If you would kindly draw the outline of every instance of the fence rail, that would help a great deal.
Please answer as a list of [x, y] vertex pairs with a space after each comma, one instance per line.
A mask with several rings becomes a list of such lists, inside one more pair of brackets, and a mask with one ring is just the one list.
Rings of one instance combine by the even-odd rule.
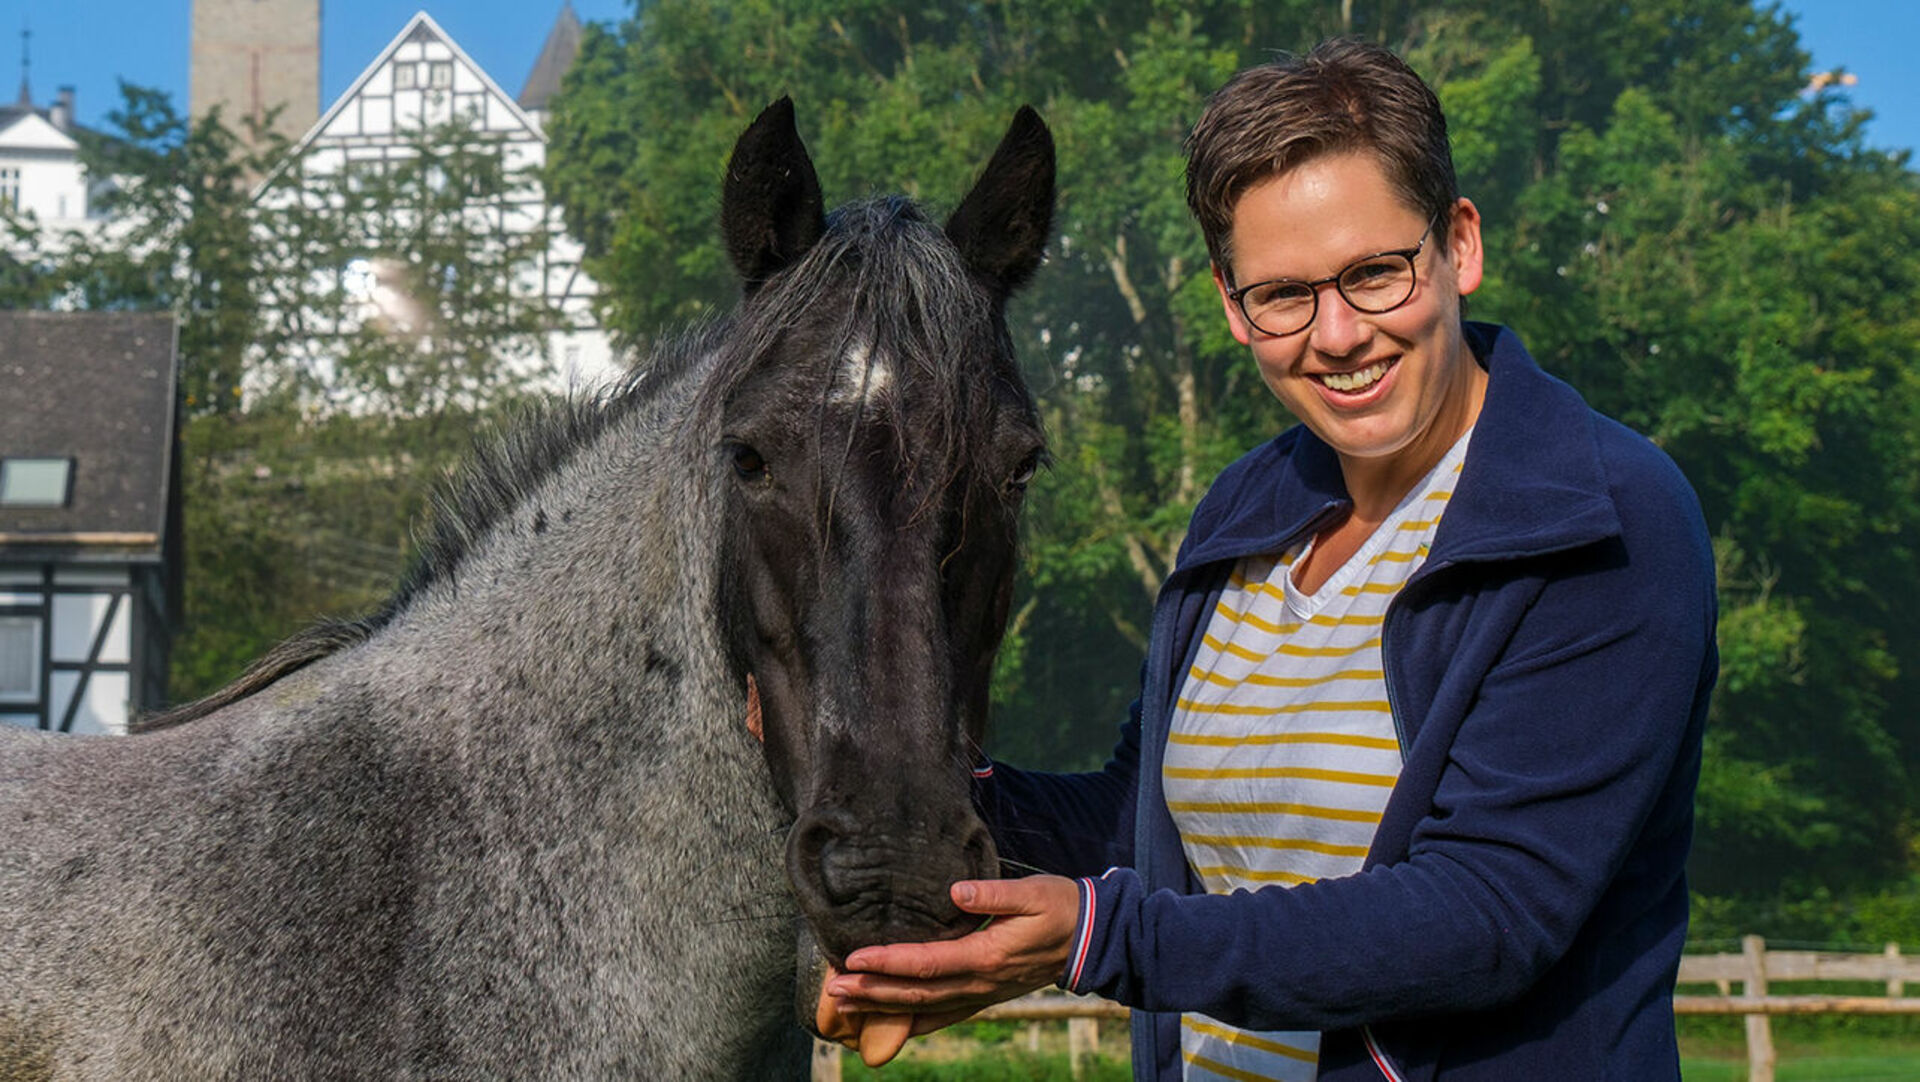
[[[1740, 954], [1687, 955], [1682, 960], [1677, 981], [1682, 985], [1710, 983], [1718, 986], [1718, 995], [1675, 994], [1675, 1014], [1744, 1016], [1749, 1066], [1749, 1082], [1774, 1082], [1776, 1057], [1771, 1037], [1770, 1018], [1775, 1015], [1860, 1014], [1883, 1015], [1903, 1014], [1920, 1015], [1920, 998], [1905, 995], [1907, 984], [1920, 984], [1920, 958], [1901, 954], [1898, 944], [1888, 943], [1879, 954], [1767, 950], [1762, 936], [1745, 936]], [[1884, 995], [1822, 994], [1777, 995], [1770, 992], [1770, 985], [1812, 981], [1884, 982]], [[1740, 995], [1732, 994], [1735, 983], [1740, 984]]]
[[[1737, 1015], [1745, 1017], [1750, 1082], [1773, 1082], [1776, 1062], [1769, 1021], [1775, 1015], [1920, 1015], [1920, 996], [1906, 996], [1907, 985], [1920, 986], [1920, 956], [1902, 954], [1897, 944], [1888, 943], [1880, 954], [1789, 950], [1768, 951], [1761, 936], [1746, 936], [1740, 953], [1688, 955], [1682, 958], [1678, 978], [1679, 985], [1714, 984], [1718, 994], [1675, 993], [1672, 1004], [1677, 1015]], [[1100, 999], [1046, 990], [987, 1008], [974, 1017], [985, 1021], [1069, 1022], [1069, 1050], [1076, 1078], [1082, 1057], [1097, 1048], [1099, 1020], [1126, 1020], [1130, 1012], [1124, 1006]], [[1772, 995], [1770, 985], [1811, 981], [1884, 982], [1884, 995], [1832, 994]], [[837, 1045], [815, 1060], [814, 1082], [839, 1080]]]

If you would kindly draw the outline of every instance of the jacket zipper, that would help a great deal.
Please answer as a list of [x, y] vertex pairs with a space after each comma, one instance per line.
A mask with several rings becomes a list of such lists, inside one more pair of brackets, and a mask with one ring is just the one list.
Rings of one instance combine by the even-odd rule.
[[[1408, 756], [1408, 742], [1395, 689], [1392, 665], [1388, 662], [1390, 634], [1399, 603], [1413, 587], [1431, 572], [1440, 570], [1445, 564], [1424, 567], [1397, 592], [1389, 602], [1387, 612], [1382, 622], [1381, 643], [1382, 672], [1390, 714], [1403, 766]], [[1388, 1082], [1404, 1082], [1404, 1078], [1381, 1047], [1370, 1024], [1360, 1026], [1363, 1042], [1373, 1063]]]

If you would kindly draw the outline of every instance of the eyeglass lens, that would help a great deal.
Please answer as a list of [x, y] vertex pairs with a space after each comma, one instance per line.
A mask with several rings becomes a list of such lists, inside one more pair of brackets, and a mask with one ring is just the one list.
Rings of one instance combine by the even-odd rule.
[[[1414, 265], [1409, 255], [1397, 252], [1368, 257], [1348, 266], [1332, 280], [1347, 303], [1359, 311], [1375, 314], [1387, 312], [1406, 302], [1413, 292], [1415, 281]], [[1317, 315], [1318, 299], [1317, 284], [1294, 280], [1280, 280], [1256, 284], [1240, 295], [1241, 308], [1250, 322], [1267, 335], [1294, 334], [1309, 325]]]

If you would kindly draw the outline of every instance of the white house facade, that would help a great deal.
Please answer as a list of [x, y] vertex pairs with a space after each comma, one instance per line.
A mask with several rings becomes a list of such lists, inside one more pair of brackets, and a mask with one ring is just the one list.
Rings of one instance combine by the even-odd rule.
[[[33, 222], [43, 236], [51, 237], [71, 231], [89, 231], [96, 223], [88, 176], [80, 159], [72, 88], [62, 87], [52, 107], [37, 107], [24, 95], [14, 104], [0, 107], [0, 212]], [[14, 250], [16, 258], [34, 254], [24, 250]]]
[[[547, 237], [539, 258], [513, 272], [514, 295], [543, 298], [558, 320], [540, 357], [502, 360], [532, 366], [557, 390], [596, 385], [615, 373], [617, 365], [608, 334], [599, 326], [592, 307], [599, 287], [581, 270], [582, 247], [565, 234], [557, 210], [549, 208], [538, 176], [548, 147], [542, 125], [508, 94], [424, 11], [416, 14], [296, 144], [291, 166], [264, 179], [256, 197], [264, 201], [308, 197], [412, 156], [421, 134], [459, 119], [498, 150], [508, 175], [519, 179], [505, 198], [466, 208], [470, 219], [479, 215], [504, 235]], [[318, 270], [339, 276], [340, 288], [362, 294], [365, 304], [349, 311], [349, 321], [375, 317], [390, 300], [380, 266], [370, 264]], [[352, 326], [326, 326], [321, 320], [313, 349], [324, 354], [327, 335], [349, 332]]]

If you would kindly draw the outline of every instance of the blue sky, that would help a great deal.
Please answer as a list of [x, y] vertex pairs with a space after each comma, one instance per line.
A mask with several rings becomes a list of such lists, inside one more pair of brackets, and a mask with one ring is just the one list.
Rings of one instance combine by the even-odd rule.
[[[11, 102], [17, 94], [21, 28], [31, 27], [31, 86], [36, 102], [49, 102], [57, 85], [74, 85], [81, 122], [98, 127], [118, 100], [116, 78], [169, 91], [180, 104], [186, 96], [191, 0], [0, 0], [0, 100]], [[1791, 0], [1781, 6], [1797, 16], [1802, 39], [1817, 68], [1844, 67], [1859, 76], [1851, 100], [1875, 112], [1868, 142], [1884, 148], [1920, 148], [1920, 96], [1912, 77], [1913, 55], [1920, 46], [1920, 0]], [[562, 0], [426, 0], [425, 8], [510, 94], [519, 92]], [[323, 0], [322, 108], [338, 96], [423, 3], [419, 0]], [[625, 0], [575, 0], [574, 8], [583, 20], [619, 20], [629, 10]]]

